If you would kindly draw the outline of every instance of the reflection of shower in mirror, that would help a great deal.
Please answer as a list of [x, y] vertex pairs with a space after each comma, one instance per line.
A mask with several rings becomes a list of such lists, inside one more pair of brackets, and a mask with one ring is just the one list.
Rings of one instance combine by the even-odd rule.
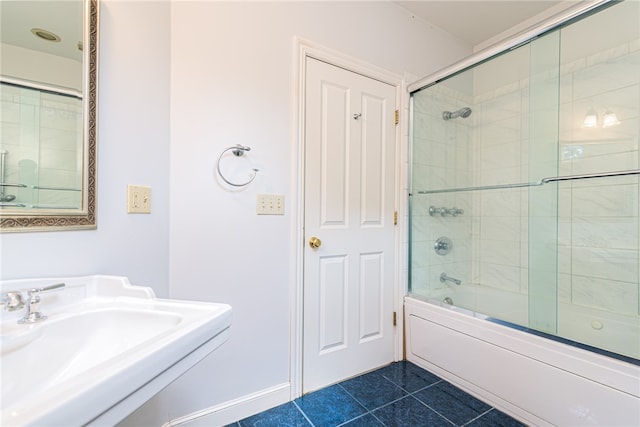
[[0, 181], [1, 179], [0, 186], [0, 202], [10, 202], [16, 199], [14, 195], [5, 195], [6, 174], [5, 165], [6, 156], [9, 152], [6, 150], [0, 150]]

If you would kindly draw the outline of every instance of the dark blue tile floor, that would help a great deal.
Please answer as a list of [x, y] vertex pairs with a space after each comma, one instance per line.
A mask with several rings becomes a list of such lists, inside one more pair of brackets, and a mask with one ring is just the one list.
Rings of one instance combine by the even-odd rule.
[[332, 427], [336, 426], [355, 427], [374, 427], [465, 426], [476, 427], [493, 426], [515, 427], [524, 425], [519, 422], [427, 371], [409, 362], [398, 362], [369, 373], [303, 396], [298, 399], [236, 422], [226, 427], [275, 427], [280, 426], [303, 427]]

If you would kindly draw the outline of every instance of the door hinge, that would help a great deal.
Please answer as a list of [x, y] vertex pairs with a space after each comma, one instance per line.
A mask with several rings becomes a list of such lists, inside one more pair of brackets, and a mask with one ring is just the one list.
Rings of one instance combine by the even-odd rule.
[[394, 211], [393, 219], [394, 221], [394, 225], [397, 225], [398, 223], [398, 212], [396, 211]]
[[393, 315], [393, 326], [397, 326], [397, 314], [394, 310]]
[[398, 125], [399, 123], [399, 110], [395, 110], [394, 117], [394, 121], [395, 125]]

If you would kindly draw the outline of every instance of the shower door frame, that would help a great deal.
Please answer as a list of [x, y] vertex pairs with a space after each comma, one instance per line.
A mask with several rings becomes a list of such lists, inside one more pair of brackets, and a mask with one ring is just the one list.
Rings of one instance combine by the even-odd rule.
[[520, 32], [504, 41], [490, 46], [452, 65], [414, 82], [408, 85], [407, 91], [411, 94], [419, 90], [462, 72], [505, 52], [516, 48], [547, 32], [552, 31], [557, 28], [568, 23], [573, 20], [593, 11], [608, 3], [613, 4], [620, 0], [592, 0], [583, 4], [581, 3], [555, 15], [534, 28]]

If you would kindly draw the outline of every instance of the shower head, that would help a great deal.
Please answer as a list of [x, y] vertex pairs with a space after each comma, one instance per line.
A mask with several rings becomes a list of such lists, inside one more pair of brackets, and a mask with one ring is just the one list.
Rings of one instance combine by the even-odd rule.
[[454, 112], [446, 111], [442, 113], [442, 116], [444, 120], [454, 119], [459, 117], [466, 118], [470, 116], [472, 112], [471, 108], [467, 107], [464, 107]]

